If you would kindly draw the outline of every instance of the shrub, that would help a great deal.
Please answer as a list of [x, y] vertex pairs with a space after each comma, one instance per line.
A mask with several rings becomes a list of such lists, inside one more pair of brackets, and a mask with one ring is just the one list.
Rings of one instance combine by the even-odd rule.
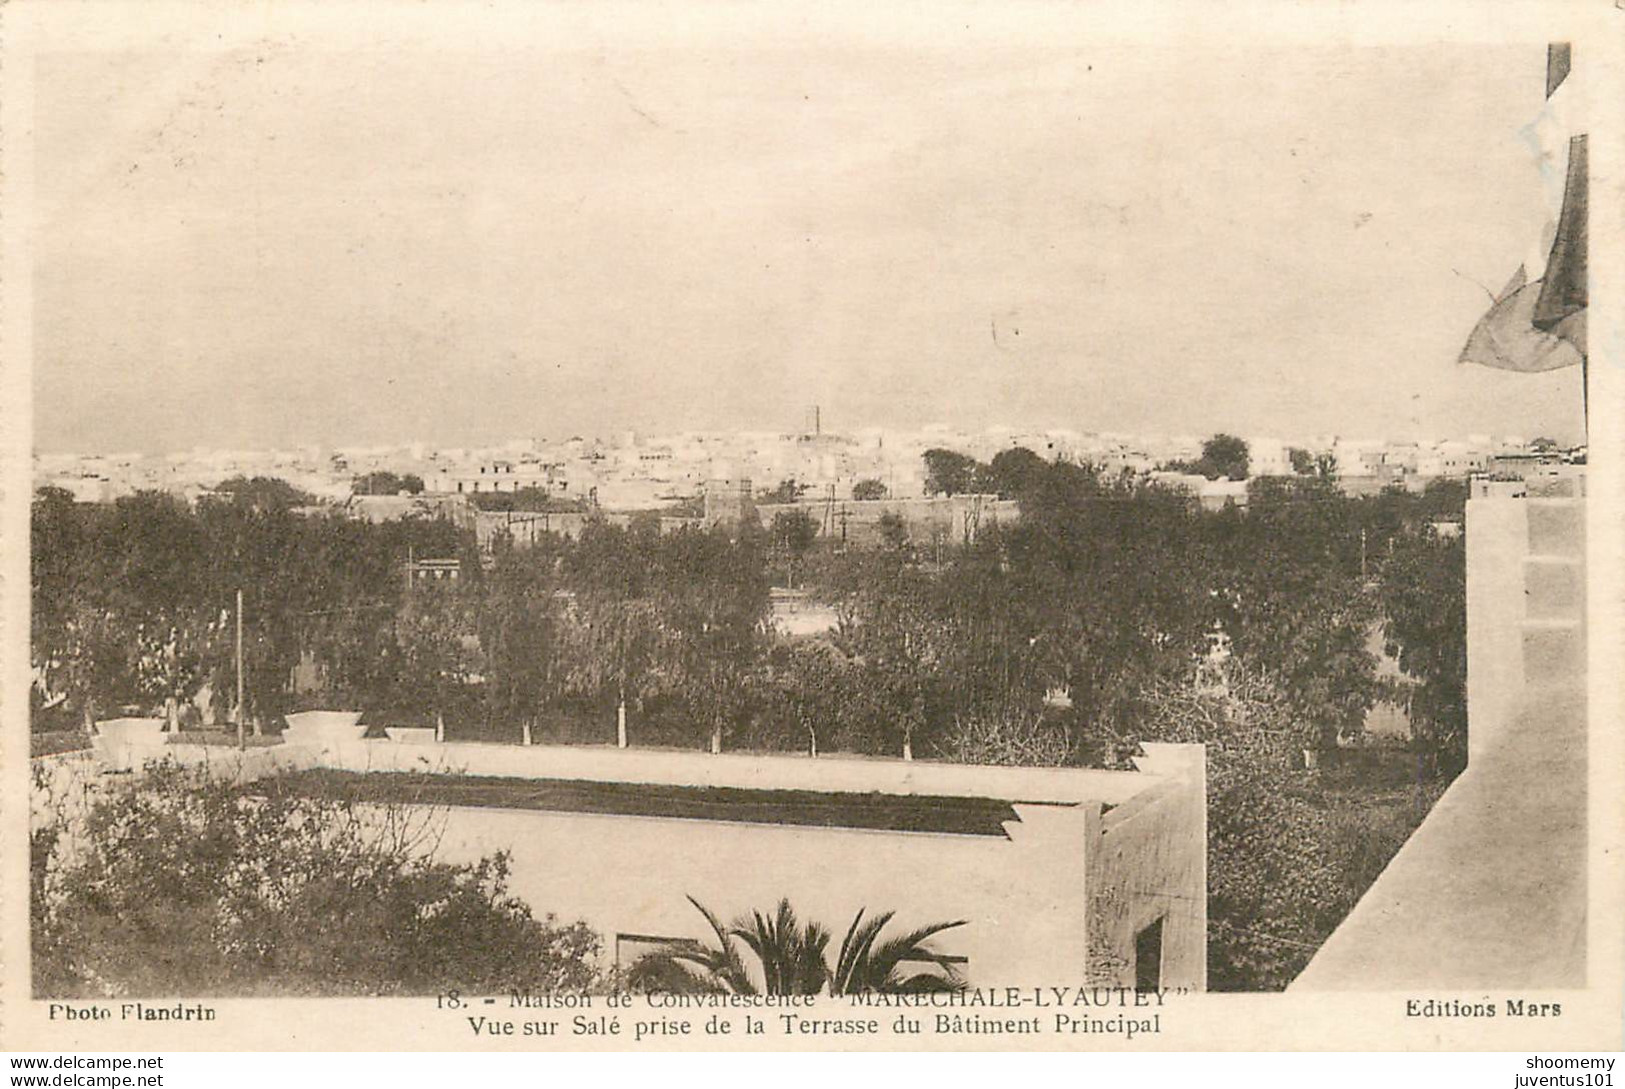
[[940, 744], [941, 752], [952, 762], [985, 765], [1059, 766], [1069, 763], [1072, 755], [1072, 744], [1061, 724], [1046, 721], [1041, 714], [1015, 707], [973, 708], [956, 716]]
[[421, 994], [453, 986], [471, 990], [582, 991], [594, 985], [598, 936], [585, 926], [534, 918], [527, 904], [507, 894], [508, 859], [501, 853], [464, 866], [434, 860], [439, 817], [420, 807], [361, 806], [349, 801], [278, 794], [274, 780], [250, 790], [225, 786], [173, 765], [155, 765], [137, 782], [99, 797], [78, 818], [59, 815], [36, 826], [32, 842], [34, 991], [37, 997], [112, 995]]

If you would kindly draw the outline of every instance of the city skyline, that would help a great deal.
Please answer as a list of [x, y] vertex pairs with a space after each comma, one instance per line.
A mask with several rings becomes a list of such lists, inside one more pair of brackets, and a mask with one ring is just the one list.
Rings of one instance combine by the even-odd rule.
[[[659, 432], [615, 427], [601, 433], [491, 434], [460, 443], [432, 443], [410, 435], [370, 442], [344, 439], [272, 445], [194, 445], [161, 449], [34, 449], [34, 460], [133, 458], [170, 460], [231, 455], [388, 454], [419, 450], [425, 458], [456, 455], [538, 452], [579, 444], [587, 448], [660, 447], [679, 440], [731, 441], [770, 438], [785, 442], [814, 438], [812, 430], [794, 426], [746, 426], [730, 429], [676, 428]], [[1452, 444], [1491, 447], [1522, 447], [1539, 440], [1551, 440], [1561, 449], [1584, 449], [1584, 436], [1572, 445], [1539, 433], [1518, 434], [1482, 432], [1414, 437], [1357, 433], [1331, 433], [1271, 435], [1220, 430], [1180, 432], [1081, 429], [1063, 426], [1045, 427], [996, 423], [983, 428], [958, 428], [936, 421], [909, 427], [824, 427], [820, 433], [824, 438], [851, 443], [890, 438], [904, 441], [911, 448], [927, 437], [952, 449], [986, 446], [991, 440], [1007, 440], [1013, 448], [1043, 437], [1139, 444], [1156, 449], [1199, 443], [1220, 435], [1233, 435], [1249, 443], [1263, 441], [1313, 452], [1328, 450], [1338, 443], [1431, 448]]]
[[[1539, 173], [1519, 135], [1539, 111], [1545, 45], [1338, 49], [1261, 46], [1237, 58], [1170, 45], [1150, 51], [1068, 37], [1040, 42], [1006, 27], [982, 51], [882, 48], [838, 36], [809, 45], [763, 29], [706, 50], [558, 48], [462, 56], [325, 53], [56, 54], [39, 63], [58, 93], [40, 111], [37, 140], [42, 230], [35, 275], [34, 448], [43, 451], [158, 451], [387, 443], [409, 437], [437, 446], [478, 446], [494, 435], [792, 429], [802, 405], [818, 402], [845, 431], [935, 421], [971, 431], [1016, 418], [1022, 427], [1172, 434], [1345, 434], [1405, 439], [1490, 433], [1582, 440], [1578, 370], [1528, 376], [1456, 365], [1459, 347], [1543, 218]], [[127, 105], [117, 89], [132, 82], [170, 90]]]

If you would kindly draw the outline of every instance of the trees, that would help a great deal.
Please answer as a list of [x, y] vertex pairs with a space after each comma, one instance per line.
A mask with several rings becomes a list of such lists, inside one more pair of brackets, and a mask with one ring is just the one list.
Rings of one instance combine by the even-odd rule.
[[889, 493], [885, 484], [878, 479], [868, 478], [856, 482], [852, 491], [852, 498], [856, 501], [871, 501], [885, 499]]
[[[457, 556], [463, 560], [458, 587], [463, 594], [474, 594], [481, 576], [468, 536], [439, 520], [404, 520], [377, 524], [332, 517], [299, 519], [277, 530], [288, 535], [275, 540], [246, 573], [250, 630], [273, 633], [278, 653], [271, 676], [284, 682], [280, 692], [266, 692], [264, 699], [287, 702], [286, 671], [307, 652], [321, 665], [321, 690], [316, 697], [326, 706], [402, 709], [398, 688], [403, 658], [397, 621], [409, 596], [444, 589], [444, 584], [427, 584], [406, 590], [402, 568], [410, 555]], [[248, 681], [255, 684], [256, 672], [251, 667]]]
[[32, 504], [30, 541], [31, 611], [36, 658], [40, 650], [59, 643], [66, 620], [66, 608], [75, 591], [86, 579], [86, 566], [93, 558], [89, 546], [92, 534], [90, 507], [81, 508], [66, 489], [47, 487], [37, 490]]
[[92, 803], [80, 832], [60, 812], [35, 830], [31, 858], [34, 895], [32, 959], [36, 997], [219, 995], [430, 994], [452, 983], [484, 991], [580, 992], [595, 985], [599, 937], [582, 923], [563, 925], [507, 894], [507, 857], [497, 854], [465, 866], [437, 862], [432, 855], [436, 816], [395, 812], [383, 821], [343, 799], [318, 800], [281, 791], [278, 779], [263, 781], [252, 794], [171, 765], [156, 765], [132, 787], [103, 794]]
[[1041, 482], [1047, 468], [1047, 463], [1035, 453], [1023, 446], [1002, 451], [993, 457], [984, 475], [988, 489], [1006, 498], [1019, 498], [1029, 493]]
[[1335, 480], [1337, 475], [1337, 461], [1335, 455], [1328, 451], [1315, 454], [1301, 448], [1288, 448], [1288, 455], [1292, 472], [1299, 476], [1312, 476], [1327, 480]]
[[465, 494], [465, 498], [477, 508], [484, 511], [499, 512], [557, 512], [586, 513], [590, 506], [585, 500], [568, 498], [556, 495], [544, 486], [527, 485], [512, 491], [485, 491]]
[[[1374, 879], [1375, 870], [1351, 867], [1341, 853], [1349, 809], [1295, 765], [1303, 734], [1298, 711], [1277, 676], [1234, 658], [1215, 668], [1158, 683], [1142, 692], [1143, 717], [1134, 735], [1121, 740], [1129, 752], [1143, 739], [1205, 744], [1208, 786], [1208, 845], [1209, 985], [1216, 990], [1276, 990], [1287, 986]], [[1385, 863], [1409, 831], [1379, 837], [1372, 827], [1372, 847]]]
[[816, 540], [820, 529], [818, 521], [805, 510], [795, 509], [776, 512], [769, 531], [774, 547], [784, 558], [786, 570], [786, 587], [794, 589], [795, 564], [812, 546]]
[[487, 582], [488, 591], [479, 598], [479, 637], [485, 660], [484, 708], [488, 719], [513, 725], [525, 737], [527, 725], [534, 727], [548, 706], [557, 701], [564, 691], [563, 612], [562, 589], [551, 562], [550, 550], [544, 548], [526, 555], [511, 549], [499, 552]]
[[755, 956], [763, 977], [763, 991], [770, 995], [816, 994], [821, 991], [828, 972], [823, 958], [831, 935], [816, 922], [800, 923], [787, 899], [781, 899], [775, 913], [769, 917], [756, 910], [736, 923], [731, 933], [742, 941]]
[[661, 587], [662, 615], [671, 637], [668, 661], [678, 693], [696, 722], [707, 730], [711, 752], [720, 752], [728, 735], [741, 724], [756, 697], [754, 681], [758, 679], [770, 596], [761, 534], [743, 534], [733, 542], [720, 527], [707, 531], [686, 528], [662, 538]]
[[629, 531], [594, 522], [562, 557], [561, 571], [571, 586], [571, 601], [563, 616], [567, 683], [577, 696], [614, 700], [622, 723], [627, 705], [655, 695], [677, 702], [718, 752], [751, 703], [768, 605], [768, 583], [759, 531], [732, 541], [721, 526], [707, 531], [689, 526], [664, 536], [653, 530]]
[[765, 504], [790, 504], [798, 501], [806, 490], [806, 485], [800, 484], [792, 478], [784, 478], [773, 489], [757, 496], [757, 502]]
[[1217, 600], [1212, 593], [1213, 565], [1201, 533], [1203, 518], [1182, 493], [1099, 477], [1075, 466], [1056, 465], [1052, 478], [1024, 501], [1021, 522], [1007, 533], [990, 536], [984, 547], [1002, 549], [1013, 607], [1004, 614], [1015, 628], [1006, 653], [1027, 671], [1020, 682], [1028, 692], [1057, 684], [1070, 690], [1075, 718], [1096, 730], [1115, 730], [1114, 721], [1132, 715], [1134, 693], [1152, 678], [1183, 670], [1205, 648], [1214, 623]]
[[[503, 553], [488, 574], [473, 552], [472, 535], [438, 519], [374, 523], [290, 507], [281, 482], [259, 480], [205, 499], [195, 509], [153, 492], [108, 505], [77, 505], [61, 490], [41, 493], [32, 512], [33, 657], [43, 705], [66, 698], [89, 721], [107, 709], [193, 700], [210, 691], [217, 715], [232, 712], [237, 681], [233, 634], [236, 593], [244, 592], [245, 718], [270, 725], [295, 703], [395, 711], [473, 710], [477, 701], [488, 719], [508, 722], [516, 734], [548, 713], [577, 712], [582, 702], [606, 701], [623, 727], [627, 708], [657, 695], [709, 735], [738, 728], [750, 710], [767, 607], [766, 538], [759, 529], [738, 535], [693, 529], [663, 537], [655, 523], [624, 530], [594, 521], [579, 541]], [[411, 554], [461, 557], [460, 579], [407, 585], [402, 566]], [[799, 550], [809, 522], [802, 518], [781, 522], [781, 543]], [[296, 665], [316, 663], [316, 689], [293, 690]]]
[[224, 481], [215, 488], [216, 495], [234, 503], [263, 511], [282, 510], [313, 504], [314, 497], [279, 478], [259, 476], [246, 478], [239, 475]]
[[1223, 630], [1230, 636], [1234, 653], [1253, 666], [1273, 672], [1304, 726], [1303, 747], [1318, 750], [1333, 748], [1339, 735], [1356, 734], [1379, 691], [1374, 660], [1366, 648], [1367, 634], [1376, 618], [1375, 604], [1360, 580], [1360, 536], [1355, 504], [1324, 478], [1261, 478], [1250, 483], [1247, 514], [1215, 518], [1210, 524], [1221, 577], [1217, 585]]
[[[817, 922], [802, 923], [786, 898], [770, 916], [755, 911], [726, 926], [715, 913], [690, 896], [689, 900], [704, 917], [716, 940], [714, 948], [699, 944], [672, 944], [644, 956], [632, 966], [628, 980], [633, 990], [739, 994], [794, 995], [945, 992], [964, 989], [951, 960], [928, 944], [936, 935], [965, 924], [963, 920], [932, 924], [881, 942], [880, 935], [896, 914], [888, 911], [865, 920], [863, 908], [856, 913], [832, 966], [825, 958], [832, 932]], [[756, 970], [751, 972], [736, 940], [753, 954]], [[902, 965], [926, 963], [933, 967], [911, 972]]]
[[942, 448], [932, 448], [923, 454], [927, 474], [925, 488], [928, 495], [951, 495], [975, 492], [979, 473], [979, 463], [973, 458], [955, 451]]
[[615, 708], [617, 741], [624, 746], [628, 741], [628, 707], [670, 675], [662, 668], [668, 647], [655, 582], [659, 534], [632, 533], [596, 519], [588, 525], [577, 542], [561, 556], [561, 572], [572, 588], [560, 618], [561, 678], [566, 691], [595, 701], [612, 700]]
[[[245, 706], [241, 710], [244, 722], [265, 724], [291, 709], [290, 675], [305, 644], [305, 633], [317, 625], [341, 619], [339, 615], [315, 615], [342, 605], [348, 594], [319, 595], [314, 590], [323, 583], [332, 586], [350, 572], [335, 571], [319, 574], [311, 563], [327, 551], [319, 548], [306, 552], [313, 536], [328, 525], [328, 519], [307, 520], [284, 505], [261, 503], [253, 494], [237, 493], [230, 501], [217, 499], [199, 505], [196, 515], [210, 561], [195, 589], [214, 614], [233, 627], [236, 593], [242, 591], [245, 610], [244, 635]], [[230, 714], [238, 677], [231, 633], [225, 630], [209, 649], [207, 672], [216, 715]]]
[[[817, 522], [801, 509], [781, 510], [766, 529], [661, 531], [592, 520], [577, 540], [556, 539], [529, 550], [499, 550], [488, 571], [473, 554], [469, 535], [444, 521], [363, 522], [261, 501], [279, 487], [240, 490], [187, 507], [155, 495], [111, 505], [79, 505], [63, 493], [43, 492], [33, 506], [34, 663], [48, 701], [67, 693], [76, 710], [191, 699], [209, 684], [222, 711], [236, 688], [230, 617], [237, 589], [245, 591], [248, 718], [269, 722], [292, 707], [294, 666], [318, 662], [321, 690], [297, 695], [320, 705], [426, 711], [457, 702], [521, 737], [525, 721], [599, 723], [578, 735], [604, 741], [611, 720], [622, 737], [630, 714], [645, 742], [720, 747], [732, 738], [776, 748], [913, 755], [917, 748], [967, 759], [1054, 757], [1087, 762], [1137, 722], [1140, 692], [1186, 670], [1217, 634], [1249, 666], [1270, 668], [1310, 730], [1301, 748], [1322, 747], [1353, 733], [1377, 687], [1365, 641], [1378, 619], [1378, 563], [1437, 518], [1460, 518], [1461, 489], [1436, 485], [1421, 497], [1390, 493], [1355, 501], [1316, 475], [1252, 480], [1248, 509], [1204, 512], [1183, 494], [1020, 450], [1003, 452], [986, 471], [1021, 491], [1021, 515], [917, 565], [900, 517], [879, 523], [891, 548], [807, 557]], [[770, 577], [781, 562], [786, 583], [815, 582], [845, 615], [831, 656], [774, 649], [766, 627]], [[463, 555], [462, 579], [405, 587], [402, 564], [411, 555]], [[1419, 707], [1448, 739], [1456, 713], [1445, 673]], [[1424, 593], [1382, 609], [1396, 646], [1427, 642], [1401, 608], [1431, 600]], [[1069, 691], [1071, 710], [1042, 709], [1050, 689]], [[1368, 536], [1368, 578], [1361, 579], [1361, 530]], [[1429, 672], [1414, 651], [1415, 677]]]
[[933, 582], [915, 573], [894, 568], [876, 570], [852, 603], [849, 618], [837, 635], [843, 650], [861, 664], [861, 687], [875, 713], [870, 732], [875, 751], [912, 758], [915, 739], [929, 724], [928, 710], [952, 634], [935, 598]]
[[415, 590], [402, 605], [395, 624], [395, 643], [399, 649], [398, 670], [392, 687], [402, 705], [426, 708], [442, 722], [447, 712], [459, 706], [473, 675], [482, 674], [483, 645], [479, 642], [477, 620], [473, 605], [455, 587], [429, 587]]
[[390, 496], [404, 493], [414, 495], [422, 493], [424, 489], [424, 483], [421, 477], [415, 474], [398, 475], [391, 471], [377, 470], [356, 478], [352, 485], [352, 493], [356, 495], [375, 496]]
[[1420, 682], [1409, 700], [1410, 717], [1415, 738], [1429, 750], [1442, 772], [1452, 775], [1465, 767], [1467, 754], [1465, 559], [1464, 539], [1440, 539], [1419, 533], [1401, 537], [1381, 568], [1380, 591], [1387, 653], [1397, 656], [1402, 670]]
[[119, 619], [111, 608], [98, 527], [100, 508], [77, 505], [66, 490], [44, 487], [37, 492], [31, 509], [31, 645], [36, 684], [45, 696], [64, 696], [89, 727], [99, 702], [111, 699], [122, 685], [124, 654]]
[[1247, 479], [1249, 467], [1249, 451], [1246, 442], [1238, 437], [1219, 432], [1204, 442], [1201, 457], [1191, 468], [1209, 479], [1223, 478], [1235, 481]]
[[1064, 728], [1059, 723], [1046, 721], [1040, 712], [1006, 705], [1002, 707], [972, 708], [955, 715], [941, 747], [942, 752], [952, 761], [983, 765], [1056, 766], [1068, 764], [1072, 755], [1072, 746]]
[[[1196, 461], [1177, 461], [1170, 463], [1169, 468], [1201, 475], [1210, 480], [1223, 479], [1238, 481], [1247, 479], [1250, 465], [1249, 449], [1243, 439], [1219, 432], [1204, 442], [1201, 455]], [[1294, 449], [1288, 452], [1295, 472], [1301, 472], [1300, 466], [1308, 455], [1305, 451]]]
[[815, 758], [823, 750], [864, 751], [864, 735], [871, 725], [857, 670], [836, 647], [822, 640], [780, 643], [767, 654], [765, 675], [747, 743], [753, 747], [770, 750], [806, 751]]
[[33, 633], [33, 656], [39, 682], [50, 692], [67, 696], [88, 724], [100, 711], [125, 705], [150, 706], [190, 698], [202, 681], [204, 660], [217, 630], [218, 615], [202, 590], [210, 560], [206, 538], [185, 504], [161, 492], [141, 492], [106, 507], [74, 504], [65, 493], [46, 491], [36, 499], [31, 514]]

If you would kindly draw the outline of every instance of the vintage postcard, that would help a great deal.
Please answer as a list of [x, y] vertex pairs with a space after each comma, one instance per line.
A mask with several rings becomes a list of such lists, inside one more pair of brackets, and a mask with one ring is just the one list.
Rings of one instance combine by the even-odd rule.
[[908, 4], [23, 2], [0, 9], [0, 305], [5, 451], [0, 1045], [13, 1050], [1197, 1050], [1619, 1050], [1622, 1036], [1621, 430], [1621, 9], [1597, 4]]

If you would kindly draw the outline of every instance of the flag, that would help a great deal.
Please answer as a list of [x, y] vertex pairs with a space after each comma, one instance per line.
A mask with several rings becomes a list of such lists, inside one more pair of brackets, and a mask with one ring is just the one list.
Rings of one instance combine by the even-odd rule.
[[[1521, 284], [1500, 297], [1473, 330], [1460, 356], [1461, 361], [1502, 369], [1529, 372], [1549, 371], [1579, 364], [1584, 360], [1581, 349], [1559, 332], [1543, 330], [1536, 323], [1536, 312], [1546, 284], [1539, 280]], [[1583, 331], [1582, 311], [1576, 316]], [[1521, 273], [1514, 281], [1523, 281]]]
[[1559, 332], [1584, 352], [1584, 314], [1587, 303], [1587, 231], [1588, 203], [1587, 136], [1581, 135], [1571, 139], [1562, 209], [1555, 238], [1544, 272], [1540, 297], [1534, 312], [1534, 321], [1539, 329]]
[[1522, 372], [1542, 372], [1585, 363], [1586, 358], [1588, 149], [1586, 134], [1568, 132], [1575, 115], [1570, 75], [1570, 50], [1567, 43], [1556, 43], [1548, 49], [1547, 107], [1530, 130], [1543, 153], [1543, 163], [1557, 154], [1548, 147], [1561, 137], [1566, 143], [1567, 160], [1560, 206], [1555, 223], [1547, 224], [1553, 240], [1524, 263], [1473, 330], [1459, 356], [1459, 362]]

